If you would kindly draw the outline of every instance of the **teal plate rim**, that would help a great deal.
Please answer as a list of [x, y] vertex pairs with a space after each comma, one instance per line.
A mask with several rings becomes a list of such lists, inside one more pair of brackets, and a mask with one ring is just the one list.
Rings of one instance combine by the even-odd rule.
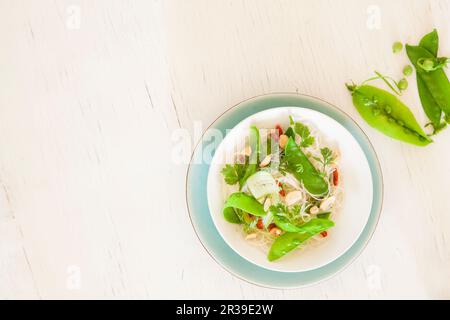
[[[365, 133], [353, 119], [337, 107], [317, 97], [298, 93], [271, 93], [253, 97], [238, 103], [224, 112], [206, 129], [192, 154], [186, 176], [186, 203], [191, 223], [200, 242], [211, 257], [228, 272], [244, 281], [263, 287], [278, 289], [300, 288], [327, 280], [346, 268], [362, 253], [374, 233], [380, 217], [383, 203], [383, 178], [379, 161], [373, 147]], [[360, 145], [369, 163], [373, 185], [373, 198], [370, 216], [363, 231], [353, 245], [342, 255], [328, 264], [316, 269], [302, 272], [283, 272], [266, 269], [256, 265], [243, 258], [227, 245], [217, 230], [210, 215], [207, 200], [207, 179], [209, 168], [209, 164], [203, 162], [198, 164], [191, 161], [197, 156], [200, 144], [202, 149], [211, 128], [218, 129], [225, 135], [226, 131], [233, 128], [244, 119], [251, 115], [261, 111], [278, 107], [302, 107], [318, 111], [331, 117], [342, 125], [350, 132]]]

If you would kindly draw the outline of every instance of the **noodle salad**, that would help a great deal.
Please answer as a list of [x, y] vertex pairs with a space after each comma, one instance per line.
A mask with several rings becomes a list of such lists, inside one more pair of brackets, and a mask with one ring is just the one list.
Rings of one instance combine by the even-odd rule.
[[319, 134], [312, 132], [308, 126], [290, 117], [289, 126], [284, 129], [279, 125], [272, 129], [259, 129], [252, 125], [242, 151], [235, 153], [232, 164], [225, 165], [221, 172], [227, 184], [239, 189], [228, 196], [223, 209], [223, 217], [230, 223], [242, 225], [245, 240], [261, 246], [268, 254], [268, 261], [275, 261], [294, 249], [310, 247], [328, 236], [329, 229], [334, 226], [333, 218], [339, 206], [341, 196], [338, 166], [338, 152], [322, 145]]

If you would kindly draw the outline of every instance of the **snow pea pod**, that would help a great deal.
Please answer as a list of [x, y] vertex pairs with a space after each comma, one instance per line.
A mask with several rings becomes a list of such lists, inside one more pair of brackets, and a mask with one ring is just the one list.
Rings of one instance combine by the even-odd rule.
[[[441, 123], [442, 113], [442, 109], [436, 101], [426, 85], [420, 73], [416, 71], [416, 76], [419, 96], [423, 108], [433, 127], [435, 133], [441, 130], [445, 127], [445, 123]], [[436, 59], [439, 47], [439, 38], [436, 28], [433, 31], [423, 37], [418, 45], [423, 48], [432, 54]]]
[[237, 215], [236, 210], [241, 210], [255, 216], [264, 216], [266, 213], [262, 204], [258, 202], [255, 198], [247, 194], [241, 192], [237, 192], [230, 195], [226, 202], [223, 210], [223, 214], [226, 221], [237, 224], [241, 223], [241, 218]]
[[443, 69], [442, 68], [432, 71], [426, 71], [417, 64], [420, 59], [434, 59], [435, 57], [432, 53], [423, 47], [417, 46], [406, 45], [407, 54], [411, 62], [415, 67], [417, 72], [431, 95], [437, 104], [445, 114], [446, 121], [450, 123], [450, 83]]
[[397, 97], [386, 91], [372, 86], [366, 85], [359, 86], [351, 85], [346, 85], [352, 95], [355, 107], [368, 124], [386, 135], [392, 138], [406, 142], [419, 146], [426, 146], [432, 141], [425, 133], [417, 122], [414, 116], [408, 107], [401, 102]]
[[301, 232], [287, 232], [277, 238], [272, 245], [269, 252], [268, 257], [268, 261], [273, 261], [278, 259], [284, 256], [284, 255], [298, 247], [299, 245], [315, 235], [328, 229], [334, 226], [334, 224], [331, 220], [325, 219], [314, 219], [299, 227], [301, 230]]
[[[442, 110], [441, 109], [429, 91], [421, 75], [417, 71], [416, 74], [418, 88], [419, 96], [424, 110], [428, 118], [429, 118], [434, 129], [436, 131], [441, 125]], [[439, 39], [438, 34], [436, 28], [432, 32], [424, 36], [420, 41], [419, 46], [427, 50], [435, 57], [437, 57], [438, 50], [439, 46]]]
[[285, 217], [277, 215], [274, 215], [273, 220], [276, 226], [280, 228], [282, 230], [288, 232], [302, 232], [302, 231], [301, 227], [297, 226], [292, 223]]
[[438, 50], [439, 46], [439, 37], [436, 29], [435, 28], [432, 32], [424, 36], [421, 40], [419, 44], [419, 46], [427, 50], [435, 57], [437, 57]]
[[[441, 123], [442, 113], [441, 109], [428, 89], [424, 81], [419, 73], [416, 74], [417, 81], [418, 91], [420, 99], [423, 109], [429, 120], [430, 120], [435, 132], [439, 131], [443, 126]], [[445, 122], [444, 125], [445, 127]]]
[[298, 181], [302, 182], [307, 191], [314, 195], [323, 195], [328, 193], [329, 186], [325, 179], [324, 179], [295, 142], [291, 136], [288, 141], [285, 147], [285, 158], [287, 162], [287, 167], [288, 171], [292, 173]]

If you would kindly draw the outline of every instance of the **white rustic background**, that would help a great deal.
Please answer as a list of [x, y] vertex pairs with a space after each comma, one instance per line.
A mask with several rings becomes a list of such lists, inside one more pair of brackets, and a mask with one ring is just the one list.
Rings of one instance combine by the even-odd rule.
[[[390, 47], [395, 40], [416, 42], [434, 27], [438, 28], [441, 38], [440, 54], [450, 56], [450, 0], [320, 0], [241, 0], [0, 0], [0, 298], [256, 298], [260, 299], [395, 298], [450, 298], [450, 129], [439, 135], [429, 147], [419, 148], [390, 140], [368, 127], [356, 113], [344, 84], [348, 80], [363, 81], [376, 69], [398, 77], [407, 60], [405, 54], [393, 55]], [[172, 161], [172, 132], [182, 127], [193, 133], [195, 120], [205, 127], [228, 107], [248, 97], [278, 91], [296, 91], [320, 97], [338, 106], [353, 117], [369, 135], [380, 158], [385, 180], [385, 205], [377, 231], [363, 254], [346, 270], [326, 282], [300, 290], [274, 290], [257, 287], [233, 277], [214, 262], [200, 245], [190, 224], [184, 200], [184, 182], [187, 165]], [[404, 97], [422, 123], [426, 121], [420, 106], [414, 81], [411, 77], [411, 85]]]

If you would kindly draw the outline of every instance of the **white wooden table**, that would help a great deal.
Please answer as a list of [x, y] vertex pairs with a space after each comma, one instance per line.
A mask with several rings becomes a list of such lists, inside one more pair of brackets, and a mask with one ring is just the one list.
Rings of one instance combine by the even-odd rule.
[[[344, 0], [340, 1], [272, 0], [177, 0], [41, 0], [0, 0], [0, 298], [234, 298], [238, 299], [417, 298], [450, 298], [450, 130], [441, 133], [428, 148], [418, 148], [388, 139], [367, 126], [354, 109], [344, 83], [349, 80], [362, 81], [377, 69], [398, 78], [407, 59], [405, 54], [393, 56], [391, 44], [397, 40], [415, 43], [435, 26], [440, 31], [441, 43], [440, 54], [450, 56], [450, 2], [446, 0]], [[228, 107], [246, 98], [264, 93], [296, 91], [320, 97], [340, 107], [357, 121], [369, 136], [380, 158], [385, 180], [385, 203], [381, 219], [373, 239], [360, 257], [340, 275], [318, 285], [298, 290], [270, 290], [251, 285], [232, 276], [215, 263], [203, 249], [190, 225], [185, 203], [184, 181], [187, 163], [177, 164], [172, 160], [172, 133], [181, 127], [193, 134], [196, 122], [205, 127]], [[410, 88], [404, 97], [422, 123], [426, 121], [418, 99], [415, 83], [411, 77]]]

